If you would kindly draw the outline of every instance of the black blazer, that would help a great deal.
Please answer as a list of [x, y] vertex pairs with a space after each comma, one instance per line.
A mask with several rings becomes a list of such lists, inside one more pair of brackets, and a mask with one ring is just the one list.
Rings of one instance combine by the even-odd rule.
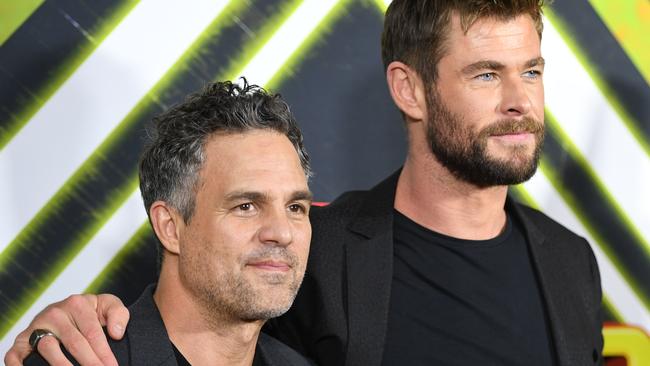
[[[157, 365], [176, 366], [177, 364], [172, 344], [153, 298], [154, 285], [149, 285], [139, 299], [129, 307], [130, 319], [125, 335], [121, 341], [109, 340], [109, 344], [117, 360], [119, 365]], [[268, 366], [305, 366], [312, 365], [306, 359], [290, 348], [268, 335], [261, 333], [256, 346], [256, 358], [260, 359], [262, 364]], [[24, 362], [24, 366], [47, 365], [46, 361], [37, 353], [33, 352]], [[74, 360], [66, 351], [66, 356], [75, 364]]]
[[[272, 321], [269, 325], [272, 334], [321, 365], [380, 366], [382, 358], [387, 326], [393, 263], [393, 209], [399, 171], [369, 191], [348, 192], [324, 208], [313, 208], [311, 216], [313, 231], [309, 262], [305, 279], [294, 304], [287, 314]], [[508, 200], [505, 207], [522, 222], [545, 303], [558, 365], [568, 366], [601, 364], [603, 342], [601, 330], [601, 292], [599, 272], [592, 250], [586, 241], [538, 211]], [[408, 354], [403, 363], [409, 365]]]

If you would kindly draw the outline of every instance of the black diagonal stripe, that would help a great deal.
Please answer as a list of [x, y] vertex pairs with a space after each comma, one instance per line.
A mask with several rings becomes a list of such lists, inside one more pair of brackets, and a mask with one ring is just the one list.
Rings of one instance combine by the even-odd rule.
[[406, 146], [402, 120], [387, 90], [380, 54], [379, 37], [382, 31], [383, 17], [373, 2], [351, 2], [346, 8], [343, 16], [324, 39], [318, 41], [295, 70], [288, 70], [285, 76], [276, 87], [290, 104], [302, 128], [316, 174], [310, 185], [318, 201], [330, 201], [344, 191], [368, 188], [388, 175], [403, 163]]
[[650, 265], [647, 254], [643, 249], [643, 243], [640, 243], [619, 216], [609, 200], [593, 181], [591, 176], [584, 168], [568, 151], [564, 146], [559, 136], [554, 133], [552, 128], [549, 128], [544, 149], [544, 156], [555, 171], [558, 182], [556, 182], [571, 198], [572, 207], [587, 221], [594, 232], [595, 236], [602, 238], [611, 260], [618, 264], [618, 269], [630, 275], [626, 279], [632, 285], [639, 296], [647, 302], [650, 297], [650, 271]]
[[615, 97], [619, 101], [621, 106], [631, 117], [630, 123], [642, 134], [641, 138], [650, 145], [650, 91], [650, 87], [592, 7], [588, 1], [555, 1], [551, 7], [553, 12], [566, 28], [575, 42], [579, 46], [591, 65]]
[[155, 96], [146, 96], [120, 126], [119, 135], [109, 139], [95, 152], [78, 172], [76, 177], [65, 193], [57, 194], [17, 237], [10, 246], [15, 249], [12, 256], [0, 272], [0, 281], [3, 285], [0, 294], [0, 335], [8, 329], [26, 309], [30, 301], [29, 294], [52, 279], [48, 276], [58, 264], [76, 254], [78, 250], [75, 246], [83, 234], [96, 223], [96, 213], [115, 203], [119, 196], [137, 176], [137, 160], [142, 146], [144, 125], [156, 114], [162, 111], [165, 106], [179, 102], [183, 96], [200, 88], [208, 81], [219, 77], [228, 67], [230, 59], [246, 51], [246, 44], [251, 40], [250, 32], [257, 32], [269, 21], [273, 21], [280, 0], [276, 3], [266, 0], [258, 0], [234, 16], [230, 16], [214, 26], [213, 37], [207, 39], [188, 58], [186, 63], [178, 66], [176, 72], [160, 91], [156, 89]]
[[91, 293], [110, 293], [116, 295], [126, 304], [130, 304], [137, 299], [147, 284], [157, 281], [157, 275], [158, 271], [155, 258], [157, 258], [159, 244], [154, 235], [149, 224], [147, 222], [129, 241], [129, 242], [111, 262], [100, 276], [95, 284], [89, 288]]
[[0, 148], [13, 136], [7, 136], [27, 121], [22, 120], [29, 111], [33, 112], [45, 102], [47, 89], [56, 81], [68, 65], [80, 54], [95, 48], [97, 40], [91, 41], [87, 36], [98, 38], [105, 21], [113, 16], [116, 11], [129, 4], [129, 0], [96, 0], [92, 1], [72, 0], [58, 0], [44, 2], [12, 35], [0, 48]]

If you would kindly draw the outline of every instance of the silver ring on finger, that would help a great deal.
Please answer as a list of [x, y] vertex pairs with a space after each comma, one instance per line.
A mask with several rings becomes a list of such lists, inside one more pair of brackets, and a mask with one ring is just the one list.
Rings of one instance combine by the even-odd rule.
[[29, 338], [29, 343], [33, 351], [38, 352], [37, 347], [41, 339], [47, 336], [52, 336], [58, 340], [59, 342], [59, 338], [51, 331], [47, 329], [35, 329], [31, 334]]

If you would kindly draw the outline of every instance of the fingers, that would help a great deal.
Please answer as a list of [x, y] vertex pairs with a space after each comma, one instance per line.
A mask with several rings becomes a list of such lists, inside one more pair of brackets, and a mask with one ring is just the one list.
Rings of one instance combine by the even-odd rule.
[[53, 336], [45, 336], [38, 342], [37, 349], [39, 353], [50, 365], [63, 366], [73, 366], [64, 355], [61, 350], [60, 345], [57, 339]]
[[[62, 301], [48, 306], [35, 318], [27, 329], [19, 334], [14, 344], [5, 357], [5, 364], [12, 366], [22, 365], [22, 361], [27, 357], [31, 350], [28, 339], [34, 329], [48, 329], [57, 335], [66, 349], [77, 362], [83, 365], [106, 365], [117, 366], [117, 362], [111, 351], [101, 325], [99, 317], [119, 323], [128, 320], [128, 311], [124, 314], [124, 310], [120, 310], [118, 304], [119, 300], [106, 301], [107, 305], [102, 305], [101, 310], [107, 314], [98, 314], [98, 297], [94, 295], [73, 295]], [[41, 339], [38, 345], [38, 351], [47, 362], [53, 365], [70, 365], [55, 337], [47, 336]]]
[[[113, 365], [117, 366], [117, 362], [109, 346], [100, 322], [102, 315], [98, 314], [97, 301], [97, 296], [93, 295], [73, 295], [64, 300], [65, 307], [63, 308], [67, 319], [63, 319], [55, 325], [61, 331], [57, 334], [66, 349], [81, 365]], [[57, 321], [61, 318], [57, 316]]]
[[13, 345], [5, 355], [4, 362], [6, 366], [21, 366], [24, 359], [28, 356], [31, 351], [31, 347], [29, 344], [29, 336], [32, 330], [28, 329], [20, 333], [15, 340]]
[[97, 312], [103, 325], [105, 325], [111, 338], [118, 340], [123, 337], [125, 329], [130, 317], [129, 311], [123, 304], [121, 300], [115, 296], [108, 294], [102, 294], [97, 296]]

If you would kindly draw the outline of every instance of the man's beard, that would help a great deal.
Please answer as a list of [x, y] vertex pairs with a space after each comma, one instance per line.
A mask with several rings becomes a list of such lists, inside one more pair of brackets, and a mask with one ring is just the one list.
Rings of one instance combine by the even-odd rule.
[[[429, 115], [427, 123], [427, 141], [436, 159], [458, 179], [482, 188], [501, 185], [519, 184], [531, 178], [536, 171], [540, 156], [544, 138], [544, 124], [528, 116], [518, 120], [512, 119], [505, 119], [499, 120], [478, 131], [467, 125], [463, 118], [447, 109], [437, 91], [433, 90], [428, 93], [427, 104]], [[512, 145], [510, 154], [505, 160], [490, 156], [487, 150], [489, 136], [519, 133], [532, 133], [535, 138], [535, 147], [531, 156], [527, 145]]]

